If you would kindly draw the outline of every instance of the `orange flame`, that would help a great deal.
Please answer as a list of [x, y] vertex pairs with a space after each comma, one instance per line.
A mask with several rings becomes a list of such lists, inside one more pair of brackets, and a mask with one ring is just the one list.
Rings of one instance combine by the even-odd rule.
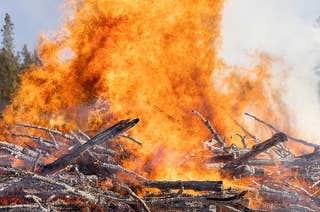
[[130, 146], [138, 156], [135, 161], [126, 161], [126, 167], [136, 170], [151, 178], [164, 179], [207, 179], [220, 178], [219, 174], [203, 169], [203, 164], [185, 163], [186, 156], [203, 147], [203, 141], [211, 137], [209, 132], [197, 117], [192, 114], [193, 109], [198, 110], [213, 123], [214, 127], [224, 136], [240, 130], [233, 122], [229, 115], [237, 117], [245, 110], [253, 111], [257, 114], [267, 114], [270, 119], [279, 118], [274, 107], [260, 108], [278, 101], [278, 92], [271, 88], [270, 80], [271, 76], [270, 71], [273, 59], [266, 55], [261, 55], [259, 64], [252, 70], [246, 70], [235, 67], [229, 67], [217, 58], [217, 50], [221, 42], [220, 29], [221, 15], [224, 0], [163, 0], [159, 1], [131, 0], [82, 0], [80, 1], [68, 1], [67, 6], [73, 10], [73, 17], [68, 20], [59, 38], [53, 40], [42, 38], [40, 49], [43, 67], [35, 67], [23, 76], [21, 87], [12, 103], [4, 113], [4, 120], [7, 125], [15, 123], [32, 123], [60, 129], [71, 129], [79, 127], [85, 130], [99, 130], [111, 121], [131, 117], [139, 117], [142, 121], [131, 133], [145, 144], [140, 148]]

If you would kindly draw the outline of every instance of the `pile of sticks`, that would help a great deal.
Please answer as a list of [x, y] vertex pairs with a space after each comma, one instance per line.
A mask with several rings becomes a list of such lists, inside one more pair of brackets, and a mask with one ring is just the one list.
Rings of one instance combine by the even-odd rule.
[[[242, 188], [246, 189], [254, 196], [250, 201], [256, 201], [255, 204], [263, 202], [259, 207], [260, 210], [285, 211], [320, 211], [320, 200], [318, 196], [320, 192], [320, 146], [316, 144], [284, 134], [279, 130], [269, 123], [249, 113], [244, 114], [251, 118], [269, 128], [274, 132], [273, 136], [265, 141], [263, 141], [243, 127], [240, 123], [235, 120], [235, 122], [242, 130], [244, 134], [238, 133], [234, 134], [240, 137], [241, 141], [241, 146], [233, 144], [227, 146], [226, 142], [220, 136], [213, 127], [210, 122], [203, 117], [198, 111], [193, 111], [203, 122], [211, 132], [213, 138], [206, 142], [213, 155], [207, 160], [210, 166], [223, 172], [225, 177], [233, 178], [236, 184], [238, 178], [247, 183]], [[313, 152], [308, 154], [297, 156], [286, 146], [286, 142], [295, 142], [313, 148]], [[248, 141], [256, 143], [249, 148]]]
[[[149, 180], [135, 172], [124, 168], [121, 163], [126, 155], [111, 143], [112, 139], [121, 137], [129, 140], [139, 145], [143, 143], [126, 133], [138, 123], [139, 119], [123, 120], [92, 137], [81, 131], [65, 133], [36, 125], [24, 124], [18, 124], [19, 128], [30, 131], [35, 130], [41, 137], [24, 133], [15, 132], [14, 136], [33, 140], [36, 145], [23, 147], [12, 143], [0, 141], [0, 210], [13, 211], [46, 211], [89, 210], [108, 211], [118, 210], [125, 211], [214, 211], [218, 210], [239, 211], [259, 211], [263, 210], [284, 211], [320, 211], [320, 200], [318, 196], [320, 192], [320, 150], [319, 146], [304, 140], [294, 138], [281, 132], [270, 124], [250, 114], [245, 114], [274, 131], [274, 135], [269, 139], [262, 141], [243, 127], [235, 120], [236, 124], [242, 129], [243, 133], [236, 133], [241, 139], [241, 146], [232, 143], [228, 144], [209, 122], [197, 111], [193, 111], [203, 122], [211, 132], [212, 138], [205, 143], [210, 152], [211, 156], [206, 162], [209, 168], [216, 169], [227, 179], [234, 182], [234, 186], [226, 189], [222, 181], [161, 181]], [[314, 148], [314, 152], [305, 155], [297, 156], [287, 148], [286, 143], [294, 141]], [[256, 143], [250, 146], [249, 140]], [[191, 194], [186, 190], [192, 190]]]
[[[161, 181], [149, 180], [133, 171], [124, 168], [119, 160], [119, 153], [112, 149], [111, 140], [117, 137], [123, 137], [132, 141], [141, 146], [142, 143], [124, 132], [137, 125], [138, 119], [121, 121], [93, 137], [89, 136], [80, 130], [76, 132], [71, 131], [67, 134], [59, 131], [28, 124], [17, 124], [21, 128], [29, 130], [33, 129], [43, 136], [39, 137], [23, 133], [14, 133], [14, 136], [32, 139], [36, 145], [23, 147], [12, 143], [0, 141], [0, 210], [13, 211], [77, 211], [82, 210], [115, 211], [191, 211], [198, 210], [213, 211], [219, 208], [227, 208], [234, 211], [251, 211], [247, 206], [248, 200], [245, 196], [247, 192], [233, 189], [224, 189], [223, 181]], [[194, 190], [193, 194], [184, 191], [187, 190]], [[53, 162], [47, 162], [49, 158], [53, 158]], [[151, 192], [146, 190], [153, 188]]]

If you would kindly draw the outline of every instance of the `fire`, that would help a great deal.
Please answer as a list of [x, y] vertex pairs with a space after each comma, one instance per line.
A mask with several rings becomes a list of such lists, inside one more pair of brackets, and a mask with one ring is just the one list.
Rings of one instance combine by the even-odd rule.
[[[220, 174], [204, 169], [201, 160], [198, 164], [185, 162], [186, 157], [195, 151], [203, 149], [203, 142], [210, 137], [210, 133], [196, 116], [191, 113], [195, 108], [211, 121], [220, 134], [228, 136], [240, 130], [231, 118], [237, 118], [246, 110], [254, 111], [258, 115], [265, 114], [271, 121], [279, 117], [281, 111], [276, 103], [280, 103], [279, 92], [273, 88], [270, 81], [273, 58], [267, 55], [259, 55], [259, 61], [255, 67], [249, 70], [237, 67], [230, 67], [217, 57], [217, 51], [223, 39], [220, 33], [221, 13], [223, 9], [224, 0], [164, 0], [160, 1], [130, 0], [78, 0], [64, 3], [73, 11], [73, 16], [69, 18], [56, 39], [42, 38], [39, 49], [44, 67], [34, 67], [23, 76], [21, 87], [13, 101], [4, 114], [4, 121], [7, 126], [16, 123], [29, 123], [67, 130], [79, 127], [84, 130], [101, 130], [114, 121], [137, 116], [142, 122], [130, 133], [143, 142], [143, 147], [129, 146], [137, 156], [135, 160], [126, 161], [125, 166], [153, 179], [196, 179], [200, 180], [220, 178]], [[206, 151], [198, 151], [198, 157], [205, 155]]]

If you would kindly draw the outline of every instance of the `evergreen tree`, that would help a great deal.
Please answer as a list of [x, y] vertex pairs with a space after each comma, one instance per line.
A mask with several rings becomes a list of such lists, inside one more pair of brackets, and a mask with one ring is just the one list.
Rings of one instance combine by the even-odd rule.
[[26, 44], [25, 44], [22, 49], [21, 53], [20, 54], [22, 58], [21, 68], [22, 70], [27, 68], [32, 64], [34, 63], [33, 59], [33, 55], [32, 54], [28, 49]]
[[9, 103], [13, 93], [18, 86], [19, 63], [18, 63], [17, 59], [14, 55], [13, 50], [13, 45], [14, 41], [13, 36], [13, 28], [14, 26], [8, 13], [5, 16], [5, 24], [2, 30], [2, 41], [3, 47], [0, 51], [0, 110], [1, 112], [8, 103]]
[[16, 89], [18, 86], [18, 79], [19, 65], [14, 56], [9, 52], [4, 50], [5, 51], [0, 51], [0, 110], [1, 112], [8, 103], [9, 103], [13, 93]]
[[41, 60], [36, 50], [35, 49], [32, 55], [32, 57], [33, 63], [39, 66], [42, 66], [43, 65]]
[[11, 21], [11, 18], [9, 14], [7, 12], [5, 15], [5, 23], [3, 27], [3, 29], [1, 29], [3, 38], [2, 43], [4, 49], [12, 54], [13, 54], [13, 41], [14, 43], [13, 34], [14, 25]]

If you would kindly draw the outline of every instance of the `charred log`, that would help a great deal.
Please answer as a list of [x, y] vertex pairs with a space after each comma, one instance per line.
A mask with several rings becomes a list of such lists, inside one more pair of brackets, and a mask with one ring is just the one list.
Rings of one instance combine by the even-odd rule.
[[136, 125], [139, 121], [139, 119], [135, 119], [133, 120], [125, 120], [121, 121], [113, 126], [95, 136], [82, 145], [72, 150], [72, 152], [63, 156], [55, 161], [49, 164], [44, 166], [40, 171], [39, 173], [43, 175], [48, 175], [52, 174], [57, 171], [62, 169], [68, 165], [73, 163], [75, 159], [76, 159], [85, 151], [89, 148], [95, 145], [99, 145], [102, 143], [107, 141], [107, 140], [115, 137], [126, 131]]
[[221, 181], [150, 181], [152, 180], [144, 182], [144, 186], [145, 186], [149, 188], [157, 188], [161, 190], [178, 189], [182, 188], [182, 187], [186, 190], [191, 189], [189, 190], [200, 191], [217, 191], [221, 192], [222, 190], [223, 182]]
[[244, 164], [248, 162], [251, 159], [257, 156], [257, 155], [266, 151], [272, 147], [282, 142], [288, 141], [287, 140], [287, 136], [283, 133], [277, 133], [273, 135], [273, 137], [261, 143], [257, 144], [252, 147], [252, 150], [229, 162], [222, 168], [227, 169], [233, 169], [242, 164]]

